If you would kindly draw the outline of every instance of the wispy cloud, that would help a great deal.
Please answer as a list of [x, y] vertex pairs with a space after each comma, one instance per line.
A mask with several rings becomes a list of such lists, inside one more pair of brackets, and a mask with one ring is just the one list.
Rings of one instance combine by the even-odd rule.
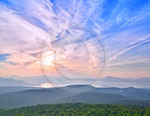
[[[118, 62], [119, 63], [109, 64], [110, 63], [119, 60], [120, 56], [124, 57], [125, 54], [130, 52], [140, 46], [150, 42], [149, 25], [150, 23], [148, 19], [150, 15], [149, 12], [149, 2], [141, 3], [138, 1], [131, 2], [127, 1], [112, 1], [111, 3], [106, 0], [98, 1], [100, 0], [85, 0], [87, 1], [81, 0], [70, 0], [65, 1], [55, 0], [51, 1], [47, 0], [31, 0], [25, 1], [13, 0], [9, 1], [5, 1], [0, 1], [0, 54], [9, 54], [9, 55], [2, 64], [5, 69], [1, 70], [0, 72], [3, 72], [3, 75], [7, 75], [6, 71], [10, 71], [9, 75], [14, 74], [22, 75], [31, 73], [31, 75], [39, 75], [41, 74], [40, 70], [41, 66], [40, 61], [43, 53], [49, 51], [53, 51], [58, 59], [56, 59], [57, 63], [61, 63], [58, 61], [63, 61], [61, 66], [67, 67], [66, 72], [72, 69], [72, 67], [79, 67], [72, 72], [84, 73], [78, 69], [86, 67], [88, 70], [85, 75], [93, 73], [93, 74], [103, 72], [104, 66], [106, 62], [106, 67], [110, 65], [120, 66], [119, 65], [146, 61], [140, 61], [133, 56], [134, 60], [122, 63]], [[47, 69], [46, 73], [47, 72], [54, 74], [55, 71]], [[20, 70], [13, 73], [11, 69]], [[144, 49], [139, 49], [142, 51], [147, 51]], [[59, 69], [63, 69], [59, 67], [61, 65], [57, 65]], [[134, 10], [136, 4], [137, 8]], [[110, 75], [112, 73], [110, 70]]]
[[133, 43], [128, 46], [127, 47], [127, 48], [123, 50], [114, 56], [109, 59], [108, 61], [111, 61], [115, 59], [119, 56], [129, 51], [130, 50], [131, 50], [145, 43], [150, 42], [150, 38], [149, 37], [144, 40], [140, 41], [139, 41], [135, 43]]

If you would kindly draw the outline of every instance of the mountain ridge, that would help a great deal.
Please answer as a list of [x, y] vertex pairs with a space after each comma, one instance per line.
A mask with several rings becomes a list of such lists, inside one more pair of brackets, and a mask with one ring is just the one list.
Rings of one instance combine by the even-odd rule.
[[97, 104], [95, 103], [104, 104], [125, 104], [129, 103], [136, 104], [138, 103], [150, 105], [150, 90], [148, 90], [136, 88], [128, 87], [130, 88], [118, 88], [114, 87], [108, 88], [100, 88], [94, 87], [90, 85], [68, 85], [70, 86], [59, 87], [47, 88], [43, 88], [26, 90], [15, 92], [8, 93], [4, 94], [0, 94], [0, 108], [6, 108], [17, 107], [33, 105], [42, 104], [46, 104], [51, 103], [49, 104], [64, 103], [80, 103], [78, 102], [86, 103], [90, 103]]
[[18, 80], [10, 78], [6, 78], [0, 77], [0, 86], [30, 86], [34, 84], [28, 83], [22, 80]]

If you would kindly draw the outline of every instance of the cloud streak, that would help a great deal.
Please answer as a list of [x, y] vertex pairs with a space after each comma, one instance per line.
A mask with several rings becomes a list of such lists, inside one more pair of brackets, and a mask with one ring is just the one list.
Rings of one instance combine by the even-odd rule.
[[[5, 69], [1, 69], [4, 75], [11, 75], [13, 69], [21, 71], [19, 73], [15, 72], [14, 74], [19, 75], [30, 74], [26, 71], [28, 71], [33, 75], [41, 75], [40, 66], [41, 55], [48, 51], [52, 51], [57, 54], [57, 60], [56, 64], [60, 62], [62, 67], [66, 67], [66, 72], [70, 70], [74, 69], [73, 72], [76, 72], [82, 75], [83, 73], [80, 68], [86, 67], [88, 71], [86, 72], [85, 76], [98, 73], [98, 76], [103, 76], [98, 72], [103, 72], [103, 69], [107, 69], [111, 65], [117, 65], [115, 66], [123, 65], [119, 63], [113, 64], [110, 63], [115, 61], [120, 60], [120, 57], [124, 57], [126, 53], [130, 53], [141, 46], [146, 46], [146, 44], [149, 44], [150, 38], [149, 29], [150, 25], [149, 16], [150, 18], [149, 10], [150, 2], [145, 2], [140, 3], [139, 1], [112, 1], [111, 3], [107, 0], [101, 0], [103, 1], [95, 0], [91, 1], [89, 0], [83, 1], [85, 0], [76, 1], [78, 0], [68, 0], [64, 1], [54, 0], [49, 1], [49, 0], [32, 0], [24, 1], [14, 0], [6, 1], [0, 1], [0, 54], [9, 54], [5, 61], [1, 63], [1, 67], [5, 67]], [[62, 69], [58, 64], [58, 67], [55, 67], [47, 69], [48, 75], [51, 74], [57, 75], [55, 68]], [[148, 51], [141, 47], [141, 51], [146, 54]], [[131, 61], [123, 63], [123, 64], [135, 63]], [[74, 62], [68, 58], [76, 59], [76, 62]], [[112, 75], [114, 71], [110, 71], [108, 75]], [[11, 74], [6, 74], [7, 70], [9, 70]], [[138, 62], [136, 56], [128, 56], [135, 58]], [[134, 10], [136, 5], [138, 9]], [[79, 67], [75, 69], [75, 67]]]

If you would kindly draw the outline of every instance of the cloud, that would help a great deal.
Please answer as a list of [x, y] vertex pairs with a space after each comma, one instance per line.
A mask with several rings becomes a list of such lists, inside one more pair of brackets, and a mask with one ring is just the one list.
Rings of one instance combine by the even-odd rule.
[[144, 40], [140, 41], [139, 41], [135, 43], [131, 44], [133, 45], [127, 46], [127, 48], [123, 50], [114, 56], [109, 59], [108, 61], [111, 61], [115, 59], [121, 55], [129, 51], [130, 50], [135, 48], [145, 43], [150, 42], [150, 38], [149, 37]]
[[136, 64], [141, 63], [145, 63], [145, 64], [150, 62], [150, 59], [135, 59], [137, 60], [133, 59], [135, 60], [129, 60], [128, 62], [128, 60], [121, 62], [122, 61], [115, 63], [117, 62], [113, 63], [107, 64], [107, 66], [115, 66], [128, 65]]
[[[68, 72], [74, 64], [79, 64], [78, 68], [87, 67], [90, 70], [89, 73], [93, 73], [100, 72], [103, 70], [105, 63], [110, 65], [105, 65], [107, 66], [111, 65], [121, 65], [125, 64], [134, 63], [134, 61], [129, 61], [122, 64], [118, 63], [110, 64], [109, 63], [119, 59], [121, 55], [122, 56], [136, 48], [149, 42], [149, 19], [149, 10], [148, 3], [144, 3], [124, 1], [113, 1], [110, 3], [106, 0], [107, 1], [92, 0], [94, 1], [89, 0], [83, 1], [85, 0], [64, 0], [66, 1], [55, 0], [51, 1], [47, 0], [30, 0], [26, 1], [22, 0], [12, 0], [8, 1], [0, 1], [0, 54], [10, 54], [1, 65], [11, 72], [12, 69], [20, 70], [19, 74], [25, 74], [29, 69], [36, 73], [40, 70], [40, 65], [41, 55], [45, 52], [51, 51], [56, 52], [58, 56], [64, 60], [66, 64], [60, 64], [67, 68], [66, 69]], [[79, 58], [73, 65], [72, 60], [67, 60], [70, 58]], [[138, 9], [132, 10], [135, 6], [132, 5], [134, 4], [138, 5]], [[79, 69], [77, 69], [72, 72], [80, 72]], [[3, 69], [3, 75], [7, 71]], [[27, 71], [22, 71], [25, 67]], [[141, 49], [142, 52], [145, 49]], [[65, 66], [67, 65], [71, 67]]]

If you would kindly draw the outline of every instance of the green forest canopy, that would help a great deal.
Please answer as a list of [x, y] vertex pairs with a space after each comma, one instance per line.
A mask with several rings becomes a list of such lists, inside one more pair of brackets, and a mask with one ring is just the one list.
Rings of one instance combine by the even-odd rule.
[[0, 116], [150, 116], [150, 107], [134, 106], [113, 105], [101, 104], [85, 104], [79, 103], [71, 104], [67, 103], [69, 104], [56, 104], [40, 105], [24, 107], [12, 109], [3, 110], [2, 108], [0, 111]]

